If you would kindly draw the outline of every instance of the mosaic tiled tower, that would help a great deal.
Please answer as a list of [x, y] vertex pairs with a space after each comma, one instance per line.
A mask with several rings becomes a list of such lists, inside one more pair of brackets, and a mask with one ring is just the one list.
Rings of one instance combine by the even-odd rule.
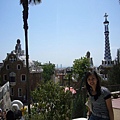
[[110, 49], [109, 36], [109, 29], [108, 24], [109, 26], [109, 21], [107, 19], [108, 16], [105, 12], [104, 18], [105, 16], [105, 21], [103, 22], [104, 24], [105, 30], [104, 35], [105, 33], [105, 48], [104, 61], [102, 63], [103, 66], [111, 66], [112, 65], [112, 61]]

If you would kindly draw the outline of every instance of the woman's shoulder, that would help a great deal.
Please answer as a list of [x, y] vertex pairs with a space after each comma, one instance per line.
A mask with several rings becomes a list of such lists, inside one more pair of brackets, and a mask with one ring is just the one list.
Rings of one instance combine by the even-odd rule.
[[109, 89], [107, 87], [101, 86], [101, 90], [104, 91], [109, 91]]
[[103, 86], [101, 88], [101, 93], [105, 96], [107, 96], [111, 94], [111, 93], [108, 88], [107, 88]]

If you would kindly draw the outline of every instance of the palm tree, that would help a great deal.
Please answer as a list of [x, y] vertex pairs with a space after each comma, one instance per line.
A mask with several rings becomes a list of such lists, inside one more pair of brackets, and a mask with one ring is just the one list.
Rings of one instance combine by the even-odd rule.
[[26, 62], [27, 74], [26, 72], [27, 76], [27, 92], [28, 106], [28, 110], [29, 116], [31, 114], [30, 107], [30, 100], [31, 102], [30, 93], [30, 88], [29, 73], [29, 62], [28, 61], [29, 57], [28, 54], [29, 56], [28, 51], [28, 21], [27, 23], [28, 17], [28, 13], [29, 7], [28, 7], [30, 3], [32, 3], [36, 5], [37, 3], [41, 3], [41, 0], [20, 0], [20, 3], [23, 7], [23, 23], [24, 25], [23, 26], [25, 34], [25, 42], [26, 56]]

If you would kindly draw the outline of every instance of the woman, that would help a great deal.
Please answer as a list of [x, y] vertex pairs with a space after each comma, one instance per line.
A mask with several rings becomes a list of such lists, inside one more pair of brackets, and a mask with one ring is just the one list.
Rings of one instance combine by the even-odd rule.
[[91, 108], [88, 110], [89, 120], [114, 120], [114, 116], [112, 107], [111, 94], [109, 90], [107, 88], [103, 87], [100, 86], [100, 76], [94, 71], [92, 72], [90, 72], [86, 73], [85, 81], [86, 83], [86, 87], [88, 92], [89, 98], [91, 104]]

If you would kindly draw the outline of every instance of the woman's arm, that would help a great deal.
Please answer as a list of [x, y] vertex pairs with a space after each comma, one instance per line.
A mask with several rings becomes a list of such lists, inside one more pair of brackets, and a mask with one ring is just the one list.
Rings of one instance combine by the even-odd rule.
[[109, 113], [110, 120], [114, 120], [114, 115], [112, 106], [112, 102], [111, 98], [107, 98], [109, 99], [106, 99], [106, 103]]
[[89, 120], [91, 113], [90, 109], [89, 108], [88, 106], [87, 118]]
[[84, 104], [87, 106], [88, 110], [87, 114], [87, 118], [89, 118], [92, 112], [92, 108], [90, 98], [88, 98], [87, 102]]

